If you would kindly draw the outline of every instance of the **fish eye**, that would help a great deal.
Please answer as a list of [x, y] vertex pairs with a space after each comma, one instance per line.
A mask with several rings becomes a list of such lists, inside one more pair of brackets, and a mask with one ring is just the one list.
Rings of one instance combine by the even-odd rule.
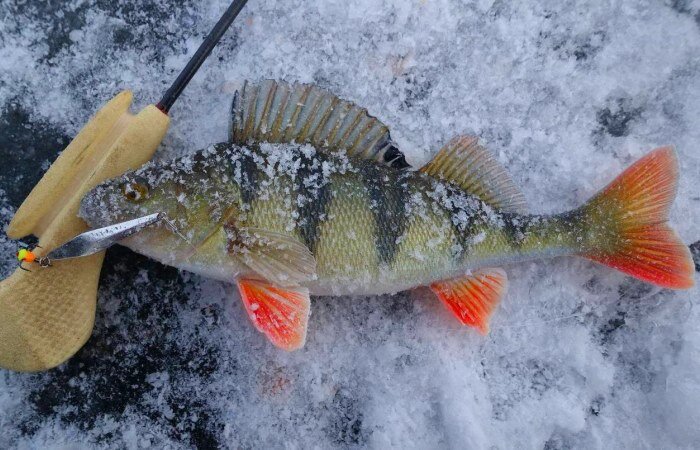
[[148, 194], [148, 188], [145, 184], [137, 182], [128, 182], [123, 184], [122, 185], [122, 193], [126, 199], [132, 202], [138, 202], [146, 198]]

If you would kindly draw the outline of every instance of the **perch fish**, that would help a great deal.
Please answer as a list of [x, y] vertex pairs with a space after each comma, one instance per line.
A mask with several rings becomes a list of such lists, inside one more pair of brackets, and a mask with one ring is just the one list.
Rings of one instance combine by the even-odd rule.
[[669, 209], [675, 195], [678, 173], [675, 151], [660, 147], [639, 160], [584, 205], [572, 211], [554, 215], [528, 214], [523, 195], [497, 160], [472, 137], [458, 137], [447, 144], [426, 166], [414, 172], [391, 140], [387, 127], [357, 106], [314, 86], [269, 81], [258, 84], [245, 84], [233, 100], [230, 140], [170, 162], [154, 163], [94, 188], [83, 200], [80, 215], [94, 228], [155, 213], [165, 213], [187, 242], [164, 227], [148, 228], [122, 241], [125, 246], [166, 264], [238, 285], [244, 306], [255, 327], [279, 347], [290, 351], [304, 346], [310, 307], [309, 295], [374, 295], [428, 286], [462, 323], [487, 333], [489, 317], [507, 288], [507, 277], [501, 266], [527, 260], [575, 254], [619, 270], [637, 278], [667, 288], [688, 288], [694, 285], [692, 260], [688, 249], [667, 224]]

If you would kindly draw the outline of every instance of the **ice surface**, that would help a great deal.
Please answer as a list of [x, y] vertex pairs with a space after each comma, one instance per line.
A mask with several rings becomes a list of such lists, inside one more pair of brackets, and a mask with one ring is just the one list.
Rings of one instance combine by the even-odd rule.
[[[678, 448], [700, 448], [700, 313], [697, 288], [683, 293], [658, 290], [583, 260], [563, 259], [507, 267], [511, 285], [486, 338], [461, 327], [428, 292], [411, 292], [389, 297], [313, 299], [307, 347], [291, 355], [275, 350], [250, 324], [232, 286], [168, 269], [120, 247], [108, 253], [102, 277], [95, 334], [75, 358], [52, 372], [30, 375], [0, 371], [0, 448], [63, 448], [68, 444], [122, 448], [216, 446], [282, 448], [391, 447], [414, 448]], [[577, 206], [631, 162], [657, 145], [675, 144], [679, 153], [682, 177], [671, 220], [686, 244], [698, 241], [700, 155], [700, 3], [696, 1], [545, 1], [535, 2], [423, 0], [252, 0], [172, 110], [173, 123], [157, 158], [171, 158], [225, 139], [231, 94], [243, 79], [275, 78], [313, 82], [362, 105], [385, 122], [412, 165], [422, 165], [448, 138], [465, 133], [478, 134], [509, 170], [537, 212], [554, 212]], [[59, 150], [101, 104], [123, 88], [133, 88], [138, 106], [156, 101], [225, 7], [226, 1], [100, 0], [45, 2], [3, 0], [0, 9], [0, 188], [3, 225]], [[0, 276], [14, 270], [14, 244], [0, 235]]]

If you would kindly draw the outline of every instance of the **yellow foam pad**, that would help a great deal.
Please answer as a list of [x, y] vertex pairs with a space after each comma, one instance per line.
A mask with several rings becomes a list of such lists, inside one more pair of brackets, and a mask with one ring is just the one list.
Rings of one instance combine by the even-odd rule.
[[[77, 215], [81, 200], [85, 193], [100, 182], [141, 166], [150, 159], [160, 143], [169, 125], [169, 118], [151, 104], [135, 115], [128, 112], [133, 98], [131, 92], [123, 91], [107, 103], [86, 125], [55, 161], [18, 210], [7, 229], [8, 236], [15, 239], [31, 234], [38, 236], [40, 247], [34, 251], [39, 257], [86, 230], [87, 226]], [[0, 367], [20, 371], [38, 371], [55, 367], [77, 352], [89, 338], [94, 324], [97, 288], [104, 252], [87, 257], [54, 262], [52, 267], [42, 268], [35, 264], [30, 266], [31, 272], [17, 270], [8, 278], [0, 282]]]

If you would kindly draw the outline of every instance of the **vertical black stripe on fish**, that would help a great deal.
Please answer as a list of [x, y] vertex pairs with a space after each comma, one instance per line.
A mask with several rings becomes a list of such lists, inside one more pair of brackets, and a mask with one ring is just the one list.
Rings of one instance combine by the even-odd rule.
[[462, 224], [456, 223], [453, 219], [452, 224], [453, 230], [455, 234], [457, 242], [456, 242], [459, 246], [459, 250], [454, 256], [457, 261], [461, 262], [464, 258], [468, 251], [471, 244], [471, 238], [475, 234], [471, 231], [473, 227], [472, 228], [473, 220], [466, 228]]
[[322, 163], [325, 159], [319, 155], [308, 157], [303, 152], [299, 153], [300, 164], [294, 181], [296, 193], [304, 199], [296, 202], [297, 225], [304, 243], [313, 253], [316, 249], [319, 236], [319, 228], [321, 221], [325, 218], [327, 208], [330, 203], [332, 194], [329, 182], [323, 178]]
[[[240, 187], [242, 204], [250, 206], [255, 198], [259, 190], [259, 175], [258, 165], [254, 159], [252, 150], [244, 148], [231, 147], [232, 154], [230, 157], [234, 159], [231, 176], [237, 181]], [[237, 174], [240, 169], [240, 179], [237, 179]]]
[[503, 213], [503, 220], [504, 226], [503, 230], [509, 244], [513, 249], [518, 250], [523, 244], [526, 232], [530, 224], [530, 219], [524, 216], [520, 216], [516, 214], [508, 213]]
[[375, 245], [378, 253], [379, 262], [388, 265], [392, 263], [398, 249], [397, 239], [404, 234], [408, 221], [406, 210], [406, 205], [410, 195], [409, 190], [403, 187], [404, 174], [394, 170], [384, 168], [372, 163], [365, 163], [360, 166], [360, 172], [363, 182], [369, 193], [371, 204], [371, 210], [375, 219], [376, 229]]
[[[473, 242], [474, 237], [477, 235], [481, 225], [485, 225], [485, 221], [480, 218], [480, 210], [470, 209], [467, 205], [474, 203], [472, 202], [465, 202], [463, 196], [468, 195], [461, 191], [455, 189], [452, 193], [454, 199], [452, 203], [452, 207], [448, 210], [451, 216], [451, 223], [459, 248], [459, 252], [454, 256], [458, 262], [463, 261]], [[465, 207], [457, 206], [461, 204]]]

